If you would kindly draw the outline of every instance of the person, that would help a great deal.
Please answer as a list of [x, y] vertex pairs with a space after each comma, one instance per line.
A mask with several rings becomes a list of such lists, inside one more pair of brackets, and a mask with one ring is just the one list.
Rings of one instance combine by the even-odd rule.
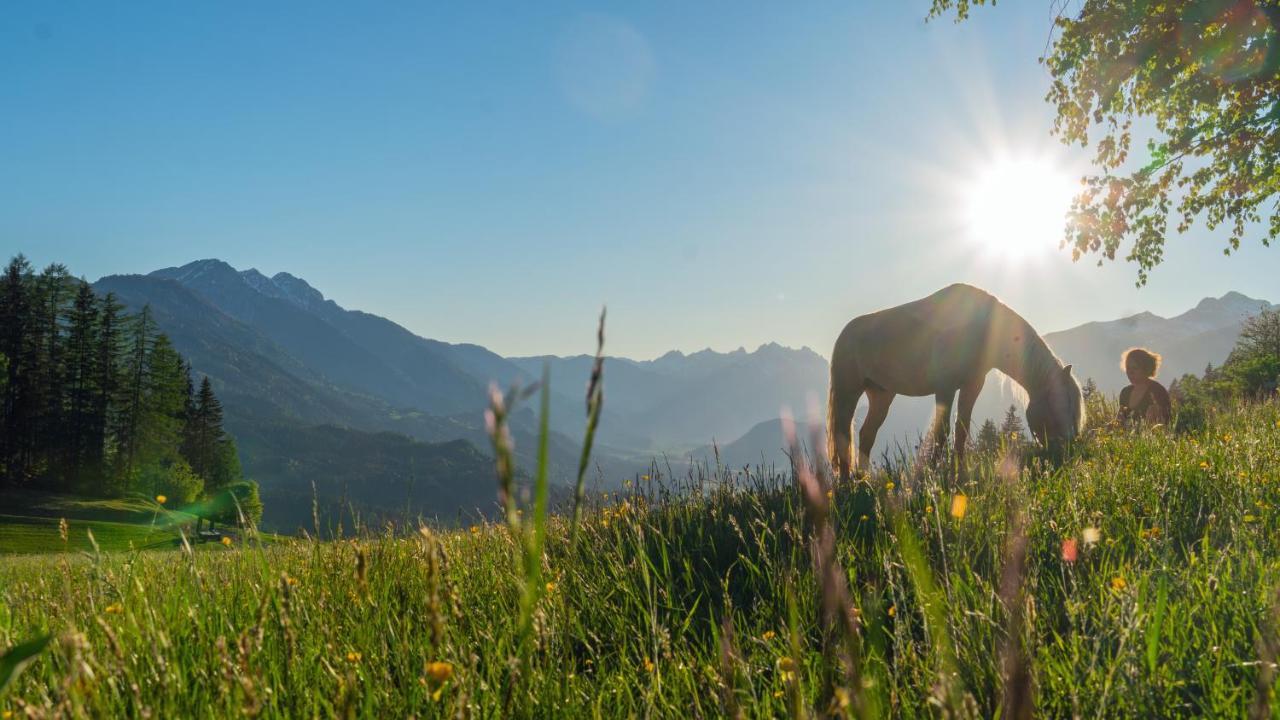
[[1120, 407], [1118, 420], [1123, 424], [1148, 423], [1155, 425], [1167, 424], [1171, 417], [1170, 397], [1166, 388], [1154, 379], [1161, 365], [1161, 356], [1144, 348], [1133, 348], [1122, 354], [1122, 366], [1130, 382], [1120, 393], [1119, 402]]

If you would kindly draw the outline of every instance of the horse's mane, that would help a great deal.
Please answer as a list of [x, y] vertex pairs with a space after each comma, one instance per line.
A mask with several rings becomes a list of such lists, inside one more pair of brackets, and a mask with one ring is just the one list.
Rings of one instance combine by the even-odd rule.
[[[1022, 355], [1019, 359], [1023, 377], [1014, 379], [1030, 395], [1036, 394], [1055, 373], [1061, 371], [1063, 364], [1044, 339], [1024, 317], [992, 295], [995, 305], [1008, 329], [1020, 334], [1024, 338]], [[1004, 371], [1005, 376], [1011, 374]]]

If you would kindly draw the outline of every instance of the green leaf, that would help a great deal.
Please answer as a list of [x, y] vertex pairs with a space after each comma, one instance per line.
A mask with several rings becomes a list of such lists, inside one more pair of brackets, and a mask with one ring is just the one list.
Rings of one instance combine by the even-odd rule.
[[0, 695], [2, 695], [21, 672], [35, 657], [45, 649], [51, 640], [51, 635], [47, 634], [43, 636], [26, 642], [13, 647], [0, 656]]

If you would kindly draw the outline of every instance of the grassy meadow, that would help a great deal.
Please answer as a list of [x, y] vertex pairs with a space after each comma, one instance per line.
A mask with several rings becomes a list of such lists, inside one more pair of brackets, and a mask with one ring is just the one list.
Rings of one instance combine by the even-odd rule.
[[[637, 478], [621, 497], [600, 497], [585, 511], [577, 540], [559, 515], [525, 533], [502, 522], [457, 531], [258, 543], [250, 536], [228, 549], [70, 553], [0, 558], [0, 648], [49, 633], [53, 639], [0, 698], [2, 717], [562, 717], [741, 717], [816, 716], [986, 717], [1004, 716], [1091, 717], [1280, 717], [1267, 698], [1274, 692], [1280, 570], [1280, 405], [1230, 409], [1192, 434], [1095, 432], [1057, 469], [980, 457], [963, 483], [930, 469], [889, 470], [832, 491], [827, 515], [822, 493], [804, 494], [791, 479], [720, 470], [671, 488], [658, 478]], [[544, 551], [525, 562], [535, 534]]]

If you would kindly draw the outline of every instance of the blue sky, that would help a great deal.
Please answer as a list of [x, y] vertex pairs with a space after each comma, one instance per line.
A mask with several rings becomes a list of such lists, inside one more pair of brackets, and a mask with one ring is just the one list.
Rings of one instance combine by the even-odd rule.
[[1222, 257], [1223, 236], [1200, 230], [1169, 240], [1166, 262], [1140, 291], [1129, 264], [1076, 263], [1049, 246], [1013, 260], [966, 237], [963, 209], [976, 177], [999, 156], [1037, 153], [1078, 174], [1087, 155], [1051, 140], [1046, 71], [1037, 64], [1050, 28], [1049, 2], [1011, 3], [977, 11], [967, 23], [925, 22], [926, 0], [854, 3], [459, 3], [9, 3], [0, 14], [0, 235], [6, 255], [24, 251], [37, 265], [59, 260], [90, 279], [220, 257], [239, 267], [297, 274], [345, 306], [383, 314], [428, 337], [485, 344], [504, 355], [589, 352], [599, 305], [610, 308], [609, 348], [615, 353], [648, 358], [669, 350], [729, 349], [769, 342], [811, 346], [825, 355], [843, 323], [856, 314], [920, 297], [953, 281], [974, 282], [1001, 296], [1045, 332], [1147, 309], [1168, 315], [1231, 289], [1276, 301], [1280, 252], [1251, 241], [1231, 259]]

